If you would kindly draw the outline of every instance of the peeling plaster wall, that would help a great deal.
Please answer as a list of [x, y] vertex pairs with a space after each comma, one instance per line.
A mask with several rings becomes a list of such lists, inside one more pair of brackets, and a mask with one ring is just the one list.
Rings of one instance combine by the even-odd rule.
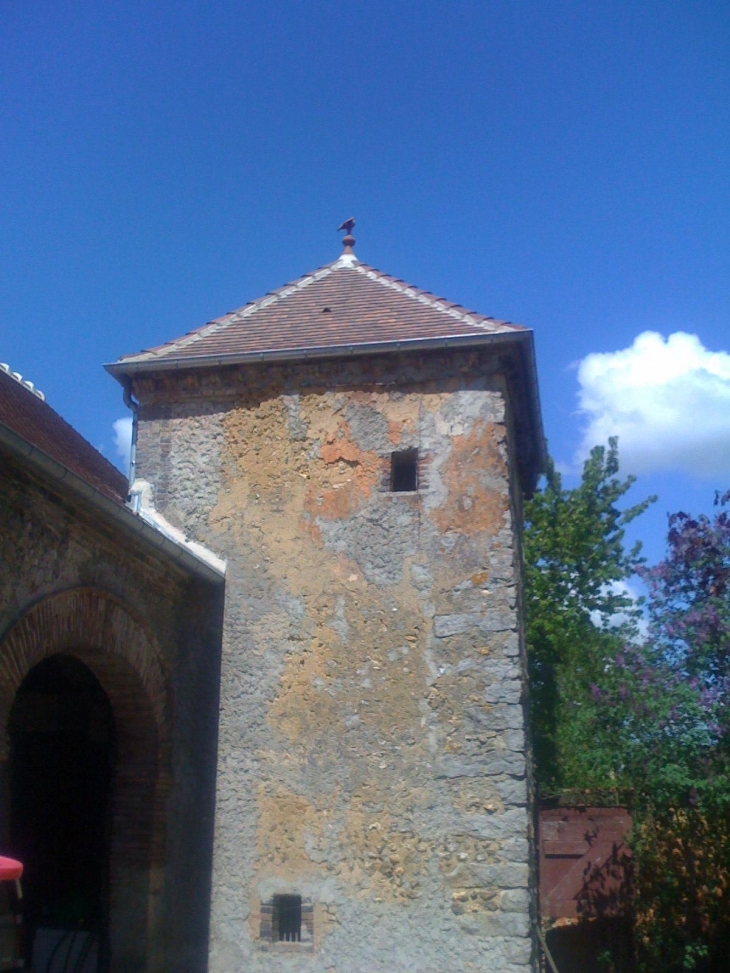
[[[154, 484], [157, 509], [228, 561], [222, 671], [210, 966], [212, 973], [282, 970], [343, 973], [525, 972], [531, 968], [529, 838], [514, 500], [520, 489], [510, 478], [511, 436], [500, 363], [485, 352], [264, 367], [139, 378], [134, 389], [141, 402], [138, 453], [139, 475]], [[271, 944], [262, 939], [261, 906], [278, 893], [300, 894], [314, 905], [314, 944]], [[419, 449], [419, 492], [389, 493], [391, 451]]]

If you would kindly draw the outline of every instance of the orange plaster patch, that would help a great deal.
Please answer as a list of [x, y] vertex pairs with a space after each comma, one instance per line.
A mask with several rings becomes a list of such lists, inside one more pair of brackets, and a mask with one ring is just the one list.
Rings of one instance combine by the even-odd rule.
[[361, 465], [363, 454], [352, 442], [341, 440], [331, 443], [327, 443], [320, 448], [320, 455], [326, 464], [331, 464], [342, 460], [347, 463]]
[[324, 464], [324, 469], [312, 466], [311, 477], [308, 481], [304, 504], [305, 509], [313, 518], [342, 519], [349, 517], [360, 509], [371, 494], [378, 481], [380, 474], [381, 460], [375, 453], [362, 450], [349, 438], [349, 428], [346, 423], [341, 423], [339, 438], [328, 437], [328, 441], [320, 447], [320, 456]]
[[320, 546], [322, 545], [322, 537], [321, 530], [314, 520], [307, 514], [305, 514], [300, 518], [299, 523], [302, 533], [310, 539], [315, 545]]
[[412, 433], [415, 428], [415, 422], [411, 417], [398, 419], [390, 419], [388, 426], [388, 435], [390, 442], [394, 445], [399, 445], [405, 433]]
[[[467, 535], [483, 532], [494, 533], [502, 526], [504, 515], [508, 508], [507, 477], [506, 465], [499, 447], [504, 438], [504, 427], [492, 423], [477, 423], [467, 434], [455, 437], [451, 453], [442, 470], [442, 475], [449, 492], [443, 506], [431, 512], [431, 517], [441, 532], [453, 531]], [[505, 485], [504, 491], [496, 489], [492, 485], [495, 479], [501, 479]]]

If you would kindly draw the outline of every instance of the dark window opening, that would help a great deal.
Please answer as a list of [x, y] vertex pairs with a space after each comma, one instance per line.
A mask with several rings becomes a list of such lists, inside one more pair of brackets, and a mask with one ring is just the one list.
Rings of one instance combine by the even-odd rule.
[[418, 453], [417, 448], [403, 451], [396, 451], [391, 454], [391, 492], [415, 492], [418, 487], [417, 481]]
[[274, 934], [273, 938], [281, 942], [301, 942], [302, 916], [302, 897], [298, 895], [275, 895], [273, 902], [274, 908], [272, 925]]

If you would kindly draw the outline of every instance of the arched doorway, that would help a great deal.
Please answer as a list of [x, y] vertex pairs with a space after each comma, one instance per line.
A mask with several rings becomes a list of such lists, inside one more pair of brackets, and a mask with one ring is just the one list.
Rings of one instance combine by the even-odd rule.
[[170, 786], [170, 707], [167, 681], [158, 645], [145, 624], [114, 596], [94, 588], [69, 589], [36, 602], [15, 621], [0, 642], [0, 837], [7, 842], [12, 819], [13, 727], [15, 705], [28, 677], [44, 680], [41, 664], [64, 656], [67, 679], [81, 679], [103, 710], [98, 693], [90, 690], [92, 675], [110, 705], [113, 730], [113, 777], [109, 802], [108, 892], [96, 900], [103, 904], [108, 901], [109, 973], [151, 973], [161, 967], [157, 954], [162, 936], [160, 905], [165, 861], [166, 804]]
[[[110, 700], [89, 667], [70, 654], [58, 654], [42, 660], [26, 676], [16, 694], [8, 725], [10, 741], [10, 843], [25, 863], [25, 914], [36, 967], [56, 969], [66, 954], [73, 967], [87, 957], [84, 968], [108, 969], [109, 893], [109, 865], [111, 826], [111, 796], [116, 747], [114, 720]], [[57, 962], [50, 960], [55, 949]]]

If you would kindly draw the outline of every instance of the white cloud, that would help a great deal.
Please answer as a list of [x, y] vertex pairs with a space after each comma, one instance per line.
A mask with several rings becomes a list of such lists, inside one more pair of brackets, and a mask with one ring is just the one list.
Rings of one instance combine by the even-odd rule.
[[[617, 612], [605, 620], [605, 626], [601, 614], [597, 611], [592, 611], [590, 615], [590, 620], [595, 627], [608, 629], [617, 628], [632, 620], [636, 625], [637, 633], [641, 639], [645, 639], [648, 632], [648, 623], [646, 617], [642, 614], [637, 618], [633, 618], [628, 612]], [[628, 597], [635, 607], [640, 595], [638, 588], [628, 580], [618, 580], [602, 586], [602, 594], [611, 594]]]
[[114, 438], [114, 442], [117, 454], [122, 458], [125, 470], [129, 470], [131, 453], [132, 431], [133, 425], [131, 416], [126, 416], [117, 420], [113, 424]]
[[730, 472], [730, 353], [707, 350], [696, 335], [676, 331], [667, 338], [657, 332], [647, 331], [639, 335], [630, 347], [611, 353], [590, 354], [580, 362], [578, 370], [580, 410], [588, 419], [577, 459], [584, 459], [592, 446], [605, 443], [609, 436], [618, 435], [622, 467], [629, 473], [644, 473], [663, 470], [681, 471], [707, 478], [727, 477]]

